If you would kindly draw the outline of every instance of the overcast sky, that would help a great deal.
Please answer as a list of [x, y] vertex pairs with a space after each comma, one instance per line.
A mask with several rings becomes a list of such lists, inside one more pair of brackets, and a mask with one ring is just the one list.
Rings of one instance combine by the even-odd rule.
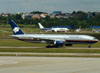
[[100, 0], [0, 0], [0, 13], [7, 12], [7, 11], [10, 12], [14, 13], [19, 12], [25, 12], [38, 11], [42, 11], [51, 13], [53, 11], [61, 11], [66, 12], [81, 11], [95, 11], [99, 12], [100, 10]]

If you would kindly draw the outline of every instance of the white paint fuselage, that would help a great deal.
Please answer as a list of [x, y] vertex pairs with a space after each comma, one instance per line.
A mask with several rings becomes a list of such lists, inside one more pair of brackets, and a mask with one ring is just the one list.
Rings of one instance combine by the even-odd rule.
[[94, 37], [86, 35], [65, 35], [59, 34], [61, 35], [53, 34], [24, 34], [20, 35], [12, 35], [12, 37], [13, 37], [20, 40], [25, 41], [37, 42], [46, 41], [44, 42], [49, 41], [63, 41], [65, 43], [78, 44], [76, 43], [82, 44], [86, 44], [84, 43], [88, 44], [92, 44], [98, 42], [98, 41], [99, 40]]

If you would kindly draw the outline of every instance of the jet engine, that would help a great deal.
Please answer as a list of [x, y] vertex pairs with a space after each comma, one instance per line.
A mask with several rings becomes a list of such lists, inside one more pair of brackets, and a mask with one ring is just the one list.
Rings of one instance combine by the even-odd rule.
[[55, 40], [54, 45], [59, 46], [63, 46], [64, 44], [64, 42], [62, 41], [56, 41]]

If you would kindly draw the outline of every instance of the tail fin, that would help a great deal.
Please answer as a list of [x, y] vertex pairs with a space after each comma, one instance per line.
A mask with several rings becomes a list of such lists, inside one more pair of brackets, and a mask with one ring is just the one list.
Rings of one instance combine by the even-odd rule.
[[44, 28], [42, 24], [40, 23], [38, 23], [41, 30], [42, 29]]
[[13, 20], [9, 20], [9, 24], [10, 24], [14, 35], [24, 34], [20, 28], [18, 26]]

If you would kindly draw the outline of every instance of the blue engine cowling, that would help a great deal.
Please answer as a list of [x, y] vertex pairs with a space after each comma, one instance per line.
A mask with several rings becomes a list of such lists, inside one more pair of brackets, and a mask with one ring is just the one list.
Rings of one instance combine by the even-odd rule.
[[63, 46], [64, 44], [64, 42], [62, 41], [56, 41], [55, 40], [54, 45], [59, 46]]

